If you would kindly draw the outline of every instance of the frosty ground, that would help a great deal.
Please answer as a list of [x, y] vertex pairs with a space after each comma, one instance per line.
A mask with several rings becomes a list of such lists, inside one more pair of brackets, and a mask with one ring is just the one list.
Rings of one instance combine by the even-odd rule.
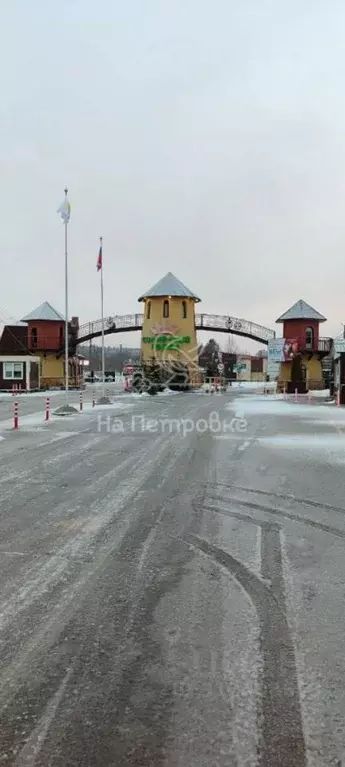
[[[114, 405], [93, 412], [90, 391], [85, 396], [85, 410], [71, 418], [44, 423], [44, 398], [21, 398], [22, 422], [17, 434], [11, 429], [11, 398], [0, 397], [0, 493], [0, 763], [20, 766], [82, 766], [253, 767], [322, 767], [341, 764], [345, 757], [345, 611], [345, 507], [343, 487], [345, 460], [345, 412], [320, 398], [314, 403], [301, 398], [299, 402], [235, 387], [222, 395], [195, 393], [154, 397], [131, 397], [114, 390]], [[227, 426], [234, 419], [246, 427], [232, 432]]]

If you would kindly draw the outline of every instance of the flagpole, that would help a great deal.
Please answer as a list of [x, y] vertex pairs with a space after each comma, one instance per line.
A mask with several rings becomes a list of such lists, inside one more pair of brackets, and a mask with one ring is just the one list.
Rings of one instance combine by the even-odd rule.
[[[65, 232], [65, 388], [66, 398], [68, 397], [69, 381], [69, 336], [68, 313], [68, 238], [67, 233], [68, 221], [67, 217], [64, 222]], [[67, 202], [68, 189], [65, 188], [65, 198]]]
[[103, 397], [105, 397], [105, 360], [104, 337], [104, 301], [103, 278], [103, 253], [102, 249], [103, 247], [102, 242], [104, 238], [100, 237], [100, 248], [102, 255], [101, 270], [100, 268], [101, 274], [101, 311], [102, 333], [102, 375], [103, 393]]

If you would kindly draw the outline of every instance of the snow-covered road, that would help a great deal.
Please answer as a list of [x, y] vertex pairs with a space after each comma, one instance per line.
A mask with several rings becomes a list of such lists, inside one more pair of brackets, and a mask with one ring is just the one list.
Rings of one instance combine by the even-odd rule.
[[345, 460], [345, 413], [331, 406], [298, 403], [234, 390], [222, 395], [193, 394], [122, 399], [118, 407], [39, 425], [34, 417], [16, 434], [3, 425], [0, 456], [0, 764], [22, 767], [126, 767], [322, 767], [344, 764], [345, 754], [345, 506], [343, 483]]

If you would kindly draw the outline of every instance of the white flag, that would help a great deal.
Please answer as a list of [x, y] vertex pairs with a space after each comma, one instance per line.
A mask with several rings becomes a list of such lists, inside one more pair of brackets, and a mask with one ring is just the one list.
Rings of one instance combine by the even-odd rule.
[[61, 215], [61, 217], [64, 222], [64, 223], [68, 223], [70, 219], [71, 207], [69, 202], [67, 196], [66, 196], [63, 202], [60, 206], [57, 212]]

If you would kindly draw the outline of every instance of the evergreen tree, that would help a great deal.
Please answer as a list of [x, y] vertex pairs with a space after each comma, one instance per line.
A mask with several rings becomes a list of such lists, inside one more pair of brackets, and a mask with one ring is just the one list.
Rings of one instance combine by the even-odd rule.
[[150, 395], [156, 395], [164, 386], [162, 383], [162, 371], [160, 366], [154, 358], [152, 358], [149, 365], [145, 369], [145, 377], [147, 381], [147, 390]]

